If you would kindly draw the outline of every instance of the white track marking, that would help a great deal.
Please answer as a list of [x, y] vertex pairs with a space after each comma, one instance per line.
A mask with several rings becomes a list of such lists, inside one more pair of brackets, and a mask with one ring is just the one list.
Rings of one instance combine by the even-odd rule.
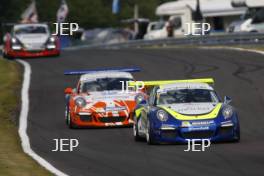
[[252, 52], [264, 55], [264, 51], [256, 50], [251, 49], [237, 48], [230, 48], [234, 50], [243, 51]]
[[[31, 69], [30, 65], [26, 62], [22, 60], [16, 60], [24, 66], [24, 77], [22, 89], [21, 94], [22, 103], [19, 120], [19, 135], [21, 139], [22, 147], [24, 152], [30, 156], [35, 160], [42, 166], [48, 170], [52, 173], [59, 176], [66, 176], [68, 175], [64, 173], [57, 169], [44, 159], [38, 155], [31, 149], [30, 144], [29, 138], [26, 131], [27, 131], [27, 124], [29, 108], [29, 89], [30, 83]], [[202, 49], [224, 49], [235, 50], [251, 52], [258, 53], [264, 55], [264, 52], [262, 51], [248, 49], [228, 47], [210, 47], [212, 48], [206, 47], [199, 47]]]
[[220, 49], [235, 50], [240, 51], [251, 52], [260, 54], [264, 55], [264, 51], [256, 50], [252, 49], [248, 49], [235, 47], [198, 47], [201, 49]]
[[31, 69], [30, 64], [22, 60], [18, 59], [17, 61], [24, 66], [24, 74], [23, 79], [24, 77], [21, 94], [21, 99], [22, 103], [21, 108], [19, 120], [19, 134], [21, 141], [23, 151], [35, 160], [42, 166], [52, 173], [58, 176], [66, 176], [68, 175], [64, 173], [57, 169], [53, 166], [47, 161], [37, 154], [31, 149], [30, 142], [29, 138], [27, 134], [27, 126], [29, 107], [29, 91], [30, 83]]

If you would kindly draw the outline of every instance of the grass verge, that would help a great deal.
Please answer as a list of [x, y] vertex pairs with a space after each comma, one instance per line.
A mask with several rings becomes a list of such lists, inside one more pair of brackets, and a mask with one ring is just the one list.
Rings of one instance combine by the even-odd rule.
[[22, 69], [18, 65], [18, 64], [12, 61], [8, 61], [0, 58], [0, 175], [7, 176], [46, 176], [51, 174], [42, 167], [40, 166], [32, 159], [23, 152], [18, 134], [17, 122], [18, 122], [17, 118], [19, 114], [20, 102], [20, 90], [22, 82]]

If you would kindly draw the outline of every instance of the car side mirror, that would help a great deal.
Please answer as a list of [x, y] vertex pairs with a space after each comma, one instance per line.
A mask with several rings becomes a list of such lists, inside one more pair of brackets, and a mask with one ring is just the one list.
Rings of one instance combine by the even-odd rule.
[[224, 98], [224, 104], [229, 104], [233, 101], [232, 100], [230, 97], [226, 96]]
[[146, 101], [145, 99], [141, 101], [137, 104], [142, 105], [146, 105], [147, 103], [147, 99]]
[[147, 101], [145, 95], [141, 93], [140, 93], [135, 96], [135, 101], [137, 105], [140, 105], [147, 104]]
[[74, 92], [72, 88], [66, 88], [64, 91], [65, 94], [72, 94]]

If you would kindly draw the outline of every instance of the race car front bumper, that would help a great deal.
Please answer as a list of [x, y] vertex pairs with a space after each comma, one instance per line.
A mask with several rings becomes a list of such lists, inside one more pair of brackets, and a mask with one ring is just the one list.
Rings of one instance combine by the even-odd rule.
[[73, 114], [72, 122], [75, 126], [82, 127], [101, 127], [120, 126], [132, 126], [134, 122], [131, 116], [133, 115], [125, 116], [116, 116], [100, 117], [96, 114], [91, 115], [89, 114], [75, 114], [74, 116]]
[[152, 128], [152, 130], [151, 134], [155, 141], [162, 143], [187, 143], [188, 141], [193, 139], [197, 140], [208, 139], [212, 142], [228, 141], [232, 141], [238, 139], [237, 132], [239, 128], [238, 124], [232, 121], [227, 121], [229, 122], [219, 123], [215, 123], [208, 125], [200, 126], [192, 127], [194, 126], [189, 127], [185, 127], [174, 125], [164, 125], [157, 127]]
[[7, 56], [10, 57], [14, 58], [19, 57], [23, 58], [28, 57], [36, 57], [53, 56], [58, 56], [60, 54], [60, 50], [56, 48], [55, 49], [51, 49], [37, 50], [23, 50], [25, 49], [17, 50], [9, 50], [11, 51], [7, 52]]

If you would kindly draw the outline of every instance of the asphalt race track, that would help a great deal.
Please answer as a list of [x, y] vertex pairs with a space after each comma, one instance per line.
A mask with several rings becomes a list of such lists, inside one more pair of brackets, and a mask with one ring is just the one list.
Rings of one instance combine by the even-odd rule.
[[[59, 58], [26, 59], [32, 67], [32, 78], [30, 90], [30, 104], [28, 128], [28, 132], [33, 150], [63, 172], [73, 176], [172, 176], [176, 175], [185, 176], [194, 175], [213, 176], [264, 176], [264, 55], [247, 52], [226, 50], [186, 49], [144, 49], [98, 50], [88, 50], [65, 51]], [[203, 152], [184, 152], [188, 145], [162, 145], [150, 146], [143, 142], [134, 142], [131, 128], [82, 129], [76, 130], [69, 130], [64, 121], [64, 88], [76, 86], [78, 76], [64, 76], [63, 71], [69, 69], [84, 69], [108, 67], [120, 67], [122, 66], [138, 66], [142, 68], [142, 72], [134, 74], [137, 80], [152, 80], [212, 77], [216, 80], [215, 87], [222, 97], [226, 95], [232, 97], [233, 103], [239, 111], [241, 127], [241, 143], [222, 143], [214, 144], [207, 150]], [[55, 147], [54, 138], [79, 139], [79, 148], [72, 152], [51, 152]]]

